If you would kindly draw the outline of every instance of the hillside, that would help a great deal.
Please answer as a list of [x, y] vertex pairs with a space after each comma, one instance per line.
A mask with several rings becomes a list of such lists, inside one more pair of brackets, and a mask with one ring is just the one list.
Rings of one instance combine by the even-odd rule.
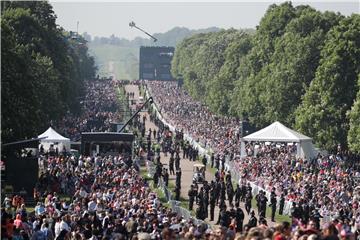
[[[138, 37], [130, 41], [126, 39], [117, 37], [113, 35], [108, 38], [102, 37], [96, 37], [93, 39], [86, 33], [83, 34], [84, 38], [88, 40], [89, 51], [91, 55], [95, 57], [95, 60], [98, 67], [98, 74], [101, 76], [108, 76], [114, 74], [116, 75], [117, 79], [125, 79], [132, 80], [138, 78], [139, 58], [139, 50], [140, 46], [175, 46], [185, 38], [189, 37], [195, 34], [201, 33], [216, 32], [221, 30], [215, 27], [197, 30], [192, 30], [182, 27], [176, 27], [164, 33], [155, 33], [154, 36], [159, 40], [155, 43], [147, 38], [142, 38]], [[112, 71], [109, 71], [109, 65], [113, 66]]]

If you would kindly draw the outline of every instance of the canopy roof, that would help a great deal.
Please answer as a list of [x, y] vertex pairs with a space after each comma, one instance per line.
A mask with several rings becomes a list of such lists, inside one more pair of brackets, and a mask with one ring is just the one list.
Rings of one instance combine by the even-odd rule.
[[243, 141], [266, 141], [291, 142], [312, 141], [312, 139], [291, 129], [288, 128], [279, 122], [277, 121], [270, 125], [258, 131], [247, 136], [243, 137]]
[[59, 142], [70, 141], [70, 139], [68, 138], [63, 137], [63, 136], [56, 132], [53, 128], [49, 127], [45, 132], [38, 136], [38, 138], [46, 138], [41, 141], [43, 141], [50, 142], [48, 141]]

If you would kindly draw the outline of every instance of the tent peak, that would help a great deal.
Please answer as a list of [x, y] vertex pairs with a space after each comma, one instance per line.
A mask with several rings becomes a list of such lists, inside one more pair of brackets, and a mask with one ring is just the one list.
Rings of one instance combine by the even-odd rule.
[[264, 128], [243, 138], [246, 141], [269, 141], [290, 142], [311, 141], [312, 139], [287, 127], [280, 122], [276, 121]]
[[38, 136], [40, 138], [47, 138], [43, 140], [45, 141], [70, 141], [70, 139], [65, 137], [64, 137], [58, 133], [50, 126], [45, 132]]

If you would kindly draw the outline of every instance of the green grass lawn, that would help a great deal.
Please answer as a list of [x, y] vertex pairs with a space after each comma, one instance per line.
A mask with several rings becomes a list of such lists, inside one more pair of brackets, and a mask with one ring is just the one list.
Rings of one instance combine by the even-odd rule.
[[[290, 216], [286, 215], [279, 215], [278, 212], [278, 205], [276, 210], [275, 217], [275, 221], [278, 222], [285, 222], [283, 221], [291, 222], [291, 220]], [[267, 218], [271, 218], [271, 207], [267, 206], [266, 211], [266, 216]], [[256, 201], [254, 197], [252, 200], [252, 209], [256, 209], [257, 208], [256, 203]]]

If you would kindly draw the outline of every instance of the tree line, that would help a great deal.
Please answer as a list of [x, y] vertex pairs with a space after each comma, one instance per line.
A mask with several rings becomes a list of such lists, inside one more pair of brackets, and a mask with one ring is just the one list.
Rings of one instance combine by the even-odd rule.
[[[213, 32], [220, 31], [220, 28], [212, 27], [204, 29], [194, 30], [189, 29], [184, 27], [175, 27], [164, 33], [157, 33], [151, 34], [159, 40], [154, 43], [153, 39], [142, 37], [137, 37], [132, 40], [129, 40], [125, 38], [118, 37], [113, 34], [109, 37], [102, 37], [96, 36], [92, 37], [91, 35], [86, 32], [82, 34], [85, 39], [90, 42], [94, 45], [106, 45], [106, 44], [119, 46], [124, 47], [138, 48], [141, 46], [176, 46], [176, 44], [185, 38], [193, 35], [199, 33]], [[134, 29], [135, 32], [139, 30]]]
[[360, 153], [360, 15], [356, 14], [346, 17], [341, 14], [327, 11], [322, 13], [306, 5], [294, 7], [289, 1], [279, 5], [274, 4], [269, 7], [253, 34], [233, 29], [211, 33], [199, 34], [185, 39], [177, 45], [172, 64], [172, 72], [174, 76], [183, 76], [184, 86], [191, 96], [206, 103], [211, 110], [220, 115], [234, 116], [248, 120], [259, 129], [275, 121], [279, 121], [313, 138], [317, 146], [330, 150], [339, 144]]
[[2, 79], [1, 96], [1, 133], [3, 143], [36, 136], [53, 122], [63, 117], [65, 113], [79, 114], [81, 110], [79, 100], [84, 94], [84, 82], [95, 78], [96, 70], [93, 57], [89, 57], [86, 42], [82, 37], [71, 34], [60, 27], [56, 25], [56, 17], [50, 4], [44, 1], [1, 1], [1, 73]]

